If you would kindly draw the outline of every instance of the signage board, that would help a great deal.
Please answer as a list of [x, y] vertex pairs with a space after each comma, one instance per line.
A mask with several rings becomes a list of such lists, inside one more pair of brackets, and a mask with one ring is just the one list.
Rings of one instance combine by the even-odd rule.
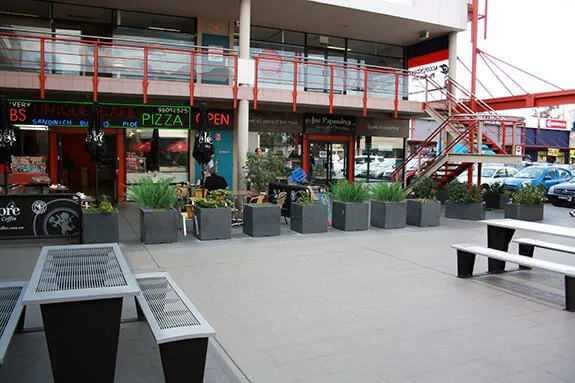
[[559, 149], [557, 148], [548, 148], [547, 153], [548, 156], [555, 156], [555, 157], [559, 155]]
[[260, 132], [266, 132], [289, 133], [295, 134], [302, 133], [303, 129], [303, 120], [302, 115], [289, 112], [273, 112], [257, 111], [250, 111], [249, 126], [249, 131]]
[[409, 135], [409, 120], [403, 119], [381, 118], [359, 118], [357, 125], [357, 136], [372, 136], [395, 137], [402, 137], [407, 138]]
[[[106, 103], [100, 103], [104, 126], [108, 128], [190, 129], [191, 123], [191, 108], [187, 106], [168, 106], [133, 104], [129, 105]], [[61, 102], [24, 100], [9, 100], [9, 114], [12, 124], [17, 125], [72, 127], [88, 127], [88, 119], [90, 103]]]
[[523, 153], [522, 146], [518, 145], [516, 145], [515, 148], [515, 154], [516, 156], [520, 156], [524, 154]]
[[304, 127], [305, 133], [310, 134], [342, 135], [347, 136], [354, 136], [356, 132], [356, 118], [352, 116], [319, 115], [310, 114], [304, 116]]
[[[233, 130], [233, 118], [232, 120], [233, 113], [232, 111], [215, 109], [209, 110], [208, 111], [208, 117], [210, 124], [210, 129], [219, 130]], [[199, 128], [199, 124], [200, 110], [195, 108], [191, 110], [192, 114], [192, 129], [196, 130]]]
[[25, 238], [68, 237], [80, 236], [82, 217], [81, 201], [76, 194], [48, 194], [24, 195], [6, 195], [0, 196], [0, 239]]

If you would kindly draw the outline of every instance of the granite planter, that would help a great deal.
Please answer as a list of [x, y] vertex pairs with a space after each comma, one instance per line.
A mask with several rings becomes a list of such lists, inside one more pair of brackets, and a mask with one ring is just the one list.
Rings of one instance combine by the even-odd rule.
[[140, 239], [143, 243], [150, 244], [176, 242], [177, 240], [178, 212], [174, 209], [166, 210], [160, 210], [140, 208]]
[[529, 221], [539, 221], [543, 220], [544, 216], [544, 204], [535, 204], [531, 205], [521, 204], [507, 203], [505, 206], [505, 218]]
[[446, 218], [460, 219], [465, 220], [484, 220], [486, 210], [485, 203], [465, 203], [465, 204], [448, 201], [446, 204], [445, 215]]
[[231, 239], [231, 208], [196, 208], [197, 226], [197, 231], [194, 229], [194, 236], [201, 240], [206, 240]]
[[281, 212], [280, 206], [271, 204], [244, 204], [243, 225], [243, 233], [253, 237], [279, 236], [281, 230], [280, 226]]
[[118, 211], [114, 208], [114, 212], [110, 213], [98, 212], [84, 212], [82, 220], [82, 244], [107, 243], [118, 243], [119, 241]]
[[426, 227], [439, 226], [440, 220], [441, 202], [433, 200], [407, 200], [407, 224], [410, 225], [422, 227]]
[[332, 207], [332, 227], [345, 231], [360, 231], [368, 229], [369, 221], [369, 202], [361, 203], [354, 203], [334, 201]]
[[291, 203], [290, 228], [292, 230], [302, 234], [319, 233], [324, 233], [328, 231], [328, 212], [327, 205], [318, 203], [308, 204]]
[[406, 226], [407, 206], [407, 202], [383, 202], [372, 200], [371, 203], [371, 210], [370, 225], [376, 227], [386, 229], [404, 228]]
[[510, 195], [508, 194], [496, 194], [498, 195], [492, 194], [487, 193], [483, 195], [483, 199], [486, 205], [486, 208], [491, 209], [504, 209], [506, 204], [509, 203], [510, 199]]

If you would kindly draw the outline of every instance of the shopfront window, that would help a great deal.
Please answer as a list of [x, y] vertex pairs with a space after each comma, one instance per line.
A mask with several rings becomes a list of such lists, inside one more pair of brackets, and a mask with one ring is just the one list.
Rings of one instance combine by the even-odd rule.
[[138, 181], [142, 177], [153, 174], [154, 176], [169, 177], [174, 177], [174, 182], [188, 182], [189, 176], [189, 131], [181, 130], [153, 129], [129, 129], [126, 133], [126, 165], [127, 179], [128, 183], [133, 183]]
[[371, 137], [356, 137], [356, 156], [354, 161], [355, 173], [355, 180], [367, 182], [371, 183], [376, 182], [391, 182], [393, 172], [403, 163], [404, 155], [404, 138], [378, 137]]
[[[23, 127], [16, 130], [17, 144], [17, 148], [14, 154], [11, 158], [12, 162], [10, 167], [7, 185], [26, 185], [26, 192], [39, 192], [33, 188], [37, 188], [40, 183], [48, 184], [49, 180], [49, 133], [47, 129], [43, 128], [31, 128]], [[0, 165], [0, 174], [4, 174], [4, 169]], [[0, 182], [4, 185], [4, 179], [3, 175]]]

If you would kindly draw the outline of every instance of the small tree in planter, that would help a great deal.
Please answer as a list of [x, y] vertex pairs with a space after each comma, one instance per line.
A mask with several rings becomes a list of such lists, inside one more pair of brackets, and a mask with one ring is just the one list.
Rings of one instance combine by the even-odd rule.
[[201, 240], [231, 239], [231, 217], [232, 197], [231, 192], [224, 190], [216, 190], [209, 193], [207, 198], [199, 199], [195, 201], [197, 222], [197, 231], [194, 231], [194, 236]]
[[368, 230], [369, 212], [369, 205], [367, 201], [370, 199], [370, 193], [362, 182], [355, 182], [350, 184], [347, 180], [342, 180], [331, 187], [331, 197], [333, 201], [332, 226], [335, 228], [346, 231]]
[[485, 219], [485, 204], [481, 200], [481, 194], [479, 188], [475, 185], [473, 185], [471, 191], [467, 189], [467, 185], [456, 180], [453, 180], [447, 187], [450, 198], [446, 204], [445, 215], [446, 218], [462, 219], [469, 220], [481, 220]]
[[407, 206], [405, 192], [400, 183], [380, 183], [372, 188], [371, 213], [370, 222], [372, 226], [387, 229], [403, 228], [406, 226]]
[[247, 160], [244, 169], [244, 176], [245, 180], [250, 186], [250, 190], [261, 193], [266, 191], [269, 183], [275, 182], [278, 177], [284, 175], [284, 160], [281, 154], [271, 152], [259, 155], [251, 152], [247, 154]]
[[544, 203], [546, 199], [545, 194], [546, 190], [544, 185], [535, 186], [531, 185], [517, 190], [511, 195], [511, 202], [506, 204], [505, 209], [505, 218], [509, 218], [528, 221], [539, 221], [544, 219]]
[[140, 180], [140, 183], [132, 186], [132, 191], [128, 194], [128, 198], [135, 200], [140, 206], [140, 237], [141, 241], [148, 244], [173, 242], [177, 241], [177, 230], [178, 214], [174, 207], [177, 201], [177, 190], [175, 186], [171, 184], [174, 178], [161, 178], [155, 183], [151, 177], [145, 177]]
[[82, 243], [86, 244], [101, 243], [115, 243], [119, 242], [118, 211], [114, 207], [106, 195], [103, 195], [99, 205], [89, 205], [83, 212]]
[[491, 209], [504, 209], [506, 204], [510, 201], [510, 195], [505, 193], [504, 184], [496, 182], [491, 184], [488, 189], [484, 192], [483, 199], [486, 204], [486, 208]]
[[328, 210], [327, 205], [312, 201], [309, 193], [299, 193], [299, 194], [295, 202], [291, 204], [290, 225], [291, 230], [304, 234], [315, 233], [323, 233], [328, 231]]
[[407, 224], [422, 227], [438, 226], [440, 222], [440, 215], [441, 203], [434, 198], [438, 190], [437, 182], [429, 177], [418, 178], [415, 184], [413, 190], [414, 199], [409, 199], [407, 202]]

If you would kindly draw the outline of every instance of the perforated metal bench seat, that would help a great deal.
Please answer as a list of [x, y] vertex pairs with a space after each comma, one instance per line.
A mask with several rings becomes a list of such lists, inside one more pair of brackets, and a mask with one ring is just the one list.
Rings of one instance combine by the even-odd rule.
[[527, 256], [509, 253], [499, 250], [484, 247], [470, 244], [457, 244], [450, 246], [457, 250], [457, 271], [460, 278], [472, 277], [475, 260], [475, 256], [479, 255], [504, 262], [509, 262], [530, 268], [537, 268], [561, 274], [565, 276], [565, 302], [566, 310], [571, 311], [575, 311], [575, 267], [538, 259], [534, 259]]
[[160, 349], [165, 379], [168, 383], [181, 382], [203, 382], [208, 343], [208, 338], [215, 335], [215, 331], [167, 273], [162, 272], [134, 275], [135, 279], [141, 290], [141, 295], [136, 297], [136, 305], [140, 319], [146, 319]]
[[0, 365], [4, 362], [5, 355], [15, 330], [18, 326], [22, 330], [25, 310], [22, 302], [23, 296], [28, 284], [27, 282], [0, 282]]

